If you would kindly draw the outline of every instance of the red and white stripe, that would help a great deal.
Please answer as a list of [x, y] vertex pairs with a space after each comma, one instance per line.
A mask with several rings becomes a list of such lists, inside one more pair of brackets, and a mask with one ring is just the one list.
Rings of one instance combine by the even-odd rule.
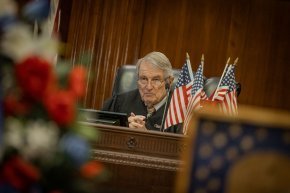
[[200, 104], [203, 97], [204, 99], [206, 95], [202, 88], [200, 88], [193, 97], [191, 97], [189, 102], [185, 119], [183, 125], [183, 129], [184, 127], [183, 133], [186, 134], [190, 119], [193, 112], [198, 110], [202, 107], [201, 106]]
[[224, 99], [220, 104], [220, 109], [223, 113], [231, 115], [234, 115], [238, 113], [237, 106], [237, 95], [235, 90], [231, 92], [230, 92], [225, 95]]
[[179, 123], [182, 123], [185, 117], [187, 107], [189, 99], [191, 95], [191, 91], [193, 82], [191, 82], [185, 86], [183, 86], [176, 88], [173, 92], [170, 104], [168, 109], [167, 114], [165, 121], [164, 128], [167, 128], [173, 125], [175, 125]]

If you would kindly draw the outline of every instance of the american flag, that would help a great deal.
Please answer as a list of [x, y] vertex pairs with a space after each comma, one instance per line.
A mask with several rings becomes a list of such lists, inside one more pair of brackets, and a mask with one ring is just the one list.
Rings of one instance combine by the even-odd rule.
[[221, 81], [219, 85], [218, 86], [218, 87], [214, 93], [214, 95], [212, 99], [212, 100], [217, 101], [223, 101], [225, 96], [229, 89], [229, 79], [230, 81], [229, 76], [230, 70], [232, 65], [229, 66], [229, 67], [225, 69], [226, 71], [225, 75], [222, 78], [221, 76]]
[[191, 98], [188, 105], [187, 110], [186, 116], [183, 127], [183, 133], [185, 134], [187, 133], [187, 129], [190, 119], [193, 110], [194, 111], [199, 110], [201, 107], [200, 102], [201, 104], [201, 100], [205, 100], [207, 97], [203, 89], [204, 80], [203, 79], [203, 61], [199, 66], [197, 71], [195, 77], [192, 88], [191, 93]]
[[181, 123], [184, 121], [185, 113], [186, 115], [186, 110], [190, 96], [191, 96], [191, 90], [193, 82], [193, 75], [189, 59], [187, 59], [185, 64], [183, 66], [179, 75], [178, 80], [172, 95], [169, 107], [167, 113], [164, 125], [164, 129], [166, 129], [171, 126], [176, 124]]
[[235, 65], [231, 65], [229, 68], [228, 73], [225, 75], [224, 80], [225, 84], [229, 85], [228, 86], [228, 90], [224, 96], [222, 101], [220, 104], [221, 111], [227, 114], [233, 115], [238, 113], [237, 108], [237, 95], [236, 90], [235, 71]]

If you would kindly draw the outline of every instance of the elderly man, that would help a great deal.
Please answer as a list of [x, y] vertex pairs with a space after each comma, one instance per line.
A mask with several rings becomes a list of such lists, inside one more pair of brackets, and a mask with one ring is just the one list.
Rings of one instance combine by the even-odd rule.
[[[166, 116], [166, 101], [168, 100], [167, 107], [170, 102], [168, 92], [174, 79], [171, 64], [169, 60], [163, 53], [157, 52], [151, 52], [144, 57], [138, 60], [137, 65], [136, 63], [138, 80], [137, 83], [138, 89], [133, 90], [116, 96], [107, 101], [106, 102], [102, 110], [126, 113], [129, 115], [128, 120], [130, 128], [143, 129], [159, 131], [163, 131], [163, 123]], [[178, 132], [176, 128], [174, 127], [165, 130], [168, 132]]]

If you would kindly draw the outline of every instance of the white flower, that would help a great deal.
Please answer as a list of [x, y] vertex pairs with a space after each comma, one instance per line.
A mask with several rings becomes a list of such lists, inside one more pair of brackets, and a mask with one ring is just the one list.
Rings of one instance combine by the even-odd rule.
[[29, 56], [34, 55], [40, 56], [48, 61], [53, 63], [58, 50], [58, 45], [57, 40], [52, 39], [48, 33], [43, 33], [39, 36], [34, 36], [28, 26], [23, 24], [18, 23], [18, 24], [11, 26], [5, 30], [3, 37], [3, 41], [1, 43], [1, 47], [2, 53], [10, 57], [16, 61], [20, 61], [24, 59]]
[[42, 33], [39, 37], [34, 40], [35, 42], [36, 40], [34, 51], [35, 54], [41, 56], [53, 64], [55, 61], [55, 57], [57, 56], [58, 50], [58, 41], [50, 36], [48, 33]]
[[26, 135], [26, 144], [23, 149], [22, 151], [23, 155], [29, 159], [39, 158], [44, 159], [49, 158], [57, 149], [59, 134], [57, 126], [54, 123], [50, 122], [46, 122], [42, 120], [38, 120], [36, 121], [32, 121], [27, 124], [25, 129]]
[[23, 147], [25, 139], [24, 141], [23, 124], [17, 119], [10, 117], [5, 120], [4, 140], [4, 146], [8, 146], [13, 147], [17, 149]]
[[59, 130], [57, 126], [52, 122], [46, 122], [42, 120], [29, 121], [26, 124], [22, 122], [15, 118], [7, 118], [5, 121], [5, 130], [3, 138], [4, 138], [4, 147], [13, 147], [19, 150], [20, 152], [25, 158], [30, 159], [38, 158], [45, 159], [49, 158], [56, 151], [58, 147], [59, 134]]
[[1, 49], [3, 53], [4, 54], [8, 56], [17, 61], [18, 61], [29, 55], [33, 50], [32, 37], [31, 33], [28, 27], [22, 24], [19, 24], [11, 26], [5, 31], [5, 33], [3, 36], [3, 40], [1, 43]]

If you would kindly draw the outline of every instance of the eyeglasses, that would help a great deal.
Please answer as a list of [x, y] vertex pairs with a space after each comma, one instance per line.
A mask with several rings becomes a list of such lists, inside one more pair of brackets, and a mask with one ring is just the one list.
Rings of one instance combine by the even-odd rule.
[[145, 87], [144, 86], [148, 85], [149, 81], [151, 83], [151, 87], [152, 86], [155, 88], [159, 88], [165, 80], [162, 80], [158, 78], [154, 78], [150, 80], [146, 77], [140, 77], [138, 78], [138, 82], [141, 86]]

